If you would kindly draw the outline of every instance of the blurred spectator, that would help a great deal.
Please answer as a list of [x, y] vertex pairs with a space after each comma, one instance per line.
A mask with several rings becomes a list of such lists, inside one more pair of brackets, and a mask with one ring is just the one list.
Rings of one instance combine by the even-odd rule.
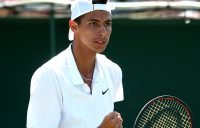
[[0, 8], [0, 17], [4, 17], [8, 16], [13, 15], [15, 11], [14, 10], [13, 8]]

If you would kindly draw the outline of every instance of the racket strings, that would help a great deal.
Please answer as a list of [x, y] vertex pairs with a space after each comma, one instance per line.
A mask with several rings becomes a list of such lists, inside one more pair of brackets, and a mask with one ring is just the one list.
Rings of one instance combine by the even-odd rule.
[[[141, 115], [141, 120], [138, 124], [138, 128], [148, 127], [155, 128], [189, 128], [191, 127], [190, 116], [188, 116], [188, 113], [183, 106], [178, 103], [174, 100], [168, 100], [161, 99], [163, 100], [159, 100], [153, 103], [144, 111], [142, 117]], [[172, 109], [169, 109], [170, 108]]]
[[152, 128], [177, 128], [177, 127], [179, 128], [181, 127], [181, 123], [179, 122], [180, 118], [180, 114], [179, 116], [178, 113], [172, 110], [164, 109], [163, 112], [160, 112], [156, 114], [154, 118], [152, 118], [150, 122], [145, 125]]

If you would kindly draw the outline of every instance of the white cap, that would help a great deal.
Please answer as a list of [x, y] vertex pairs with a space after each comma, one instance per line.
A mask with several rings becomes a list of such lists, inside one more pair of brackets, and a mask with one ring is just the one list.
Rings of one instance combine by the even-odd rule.
[[[71, 20], [73, 20], [82, 15], [92, 11], [99, 10], [103, 10], [107, 11], [111, 13], [112, 12], [110, 11], [115, 9], [115, 7], [110, 5], [108, 1], [107, 4], [92, 4], [92, 0], [76, 0], [74, 1], [76, 2], [72, 3], [71, 10]], [[74, 38], [74, 34], [72, 30], [71, 29], [70, 27], [69, 32], [69, 33], [68, 37], [71, 42]]]

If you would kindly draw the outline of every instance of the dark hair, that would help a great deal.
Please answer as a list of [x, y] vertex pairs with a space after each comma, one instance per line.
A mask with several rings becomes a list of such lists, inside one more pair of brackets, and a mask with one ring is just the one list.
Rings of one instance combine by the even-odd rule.
[[95, 4], [106, 4], [108, 0], [92, 0], [92, 3]]
[[81, 18], [85, 15], [82, 15], [78, 17], [73, 20], [78, 24], [82, 23], [81, 22]]
[[[108, 0], [92, 0], [92, 4], [106, 4]], [[81, 18], [85, 15], [82, 15], [74, 19], [75, 22], [79, 24], [81, 23]]]

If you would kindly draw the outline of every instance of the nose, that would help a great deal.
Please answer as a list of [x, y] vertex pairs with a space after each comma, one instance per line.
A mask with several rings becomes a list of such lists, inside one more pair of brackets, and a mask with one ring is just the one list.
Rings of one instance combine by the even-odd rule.
[[99, 35], [100, 37], [104, 37], [107, 36], [108, 32], [107, 28], [103, 25], [100, 27]]

